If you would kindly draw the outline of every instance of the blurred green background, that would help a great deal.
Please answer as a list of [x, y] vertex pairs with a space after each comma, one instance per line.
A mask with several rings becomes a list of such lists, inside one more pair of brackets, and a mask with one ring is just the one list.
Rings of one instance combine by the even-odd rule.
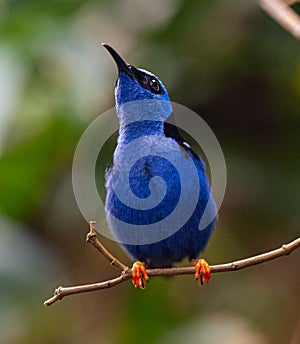
[[[199, 288], [191, 276], [152, 279], [146, 291], [135, 290], [129, 283], [91, 294], [71, 296], [46, 309], [42, 302], [52, 295], [56, 287], [100, 281], [118, 275], [119, 271], [110, 266], [85, 240], [88, 227], [77, 207], [73, 193], [71, 175], [73, 154], [80, 136], [91, 121], [114, 105], [113, 91], [116, 74], [114, 63], [99, 43], [109, 42], [132, 64], [152, 71], [160, 77], [168, 88], [172, 100], [189, 107], [201, 115], [214, 131], [224, 151], [228, 172], [227, 193], [220, 212], [220, 220], [204, 255], [211, 264], [231, 261], [272, 249], [299, 236], [300, 202], [300, 52], [299, 43], [261, 10], [255, 1], [221, 0], [216, 1], [182, 0], [140, 1], [136, 0], [60, 1], [0, 1], [0, 331], [2, 344], [71, 343], [157, 343], [218, 343], [233, 344], [300, 343], [300, 256], [298, 251], [287, 257], [239, 272], [213, 275], [210, 285]], [[103, 238], [103, 242], [119, 257], [131, 264], [118, 245]]]

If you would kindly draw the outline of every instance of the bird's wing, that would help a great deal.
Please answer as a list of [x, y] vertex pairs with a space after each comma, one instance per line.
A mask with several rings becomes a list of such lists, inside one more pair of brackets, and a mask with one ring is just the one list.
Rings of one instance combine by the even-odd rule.
[[181, 136], [176, 125], [172, 124], [168, 122], [165, 122], [164, 125], [164, 133], [166, 137], [169, 137], [175, 139], [176, 142], [186, 151], [191, 154], [194, 159], [199, 160], [200, 160], [200, 158], [198, 154], [194, 151], [186, 140]]

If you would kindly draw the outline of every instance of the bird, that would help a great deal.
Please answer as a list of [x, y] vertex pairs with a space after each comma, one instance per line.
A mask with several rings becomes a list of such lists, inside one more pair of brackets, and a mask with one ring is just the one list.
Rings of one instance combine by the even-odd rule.
[[[115, 87], [115, 103], [119, 124], [117, 143], [111, 164], [107, 167], [105, 175], [106, 196], [105, 205], [107, 222], [112, 233], [134, 261], [131, 270], [132, 282], [135, 287], [145, 288], [149, 279], [147, 268], [166, 268], [187, 258], [195, 264], [195, 279], [203, 285], [203, 277], [207, 283], [210, 278], [210, 268], [206, 260], [197, 258], [205, 248], [215, 226], [217, 215], [216, 207], [202, 157], [196, 153], [181, 135], [177, 127], [167, 121], [172, 112], [172, 105], [167, 90], [159, 78], [150, 72], [126, 63], [116, 50], [106, 43], [101, 44], [108, 51], [119, 69]], [[211, 220], [204, 229], [199, 230], [199, 224], [207, 207]], [[180, 216], [169, 222], [162, 222], [166, 218], [170, 218], [180, 200]], [[200, 186], [197, 194], [195, 185]], [[184, 190], [185, 196], [180, 198]], [[145, 209], [147, 201], [149, 209]], [[133, 200], [129, 202], [131, 195]], [[184, 186], [185, 190], [179, 189]]]

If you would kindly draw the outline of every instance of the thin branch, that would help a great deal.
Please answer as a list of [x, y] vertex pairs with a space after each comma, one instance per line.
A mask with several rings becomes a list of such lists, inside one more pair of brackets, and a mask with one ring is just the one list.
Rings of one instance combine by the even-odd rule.
[[298, 15], [290, 6], [299, 1], [293, 0], [258, 0], [259, 3], [262, 9], [272, 17], [281, 26], [291, 33], [292, 35], [298, 39], [300, 39], [300, 18]]
[[[91, 243], [100, 252], [107, 258], [110, 263], [122, 268], [123, 270], [120, 276], [116, 278], [102, 282], [90, 284], [71, 287], [63, 287], [61, 286], [55, 290], [54, 296], [44, 302], [44, 306], [49, 306], [59, 300], [66, 296], [76, 294], [100, 290], [110, 288], [129, 280], [131, 277], [131, 271], [129, 267], [119, 261], [109, 253], [97, 239], [93, 221], [90, 225], [90, 232], [87, 237], [87, 241]], [[211, 273], [234, 271], [242, 269], [269, 261], [289, 254], [293, 251], [300, 247], [300, 238], [297, 239], [274, 250], [248, 258], [224, 264], [214, 265], [210, 266]], [[168, 276], [194, 274], [195, 272], [195, 267], [191, 266], [192, 267], [157, 268], [159, 269], [147, 269], [147, 272], [150, 277], [161, 276]], [[91, 241], [90, 238], [94, 238]]]
[[102, 282], [84, 285], [75, 286], [71, 287], [61, 287], [63, 286], [58, 287], [55, 291], [54, 296], [45, 301], [44, 304], [45, 306], [49, 306], [54, 303], [58, 300], [61, 300], [63, 297], [75, 294], [83, 293], [105, 289], [116, 286], [117, 285], [131, 278], [131, 274], [128, 270], [127, 274], [126, 272], [122, 272], [120, 276], [116, 278]]
[[96, 234], [95, 225], [95, 221], [91, 221], [89, 225], [90, 225], [90, 231], [87, 236], [86, 239], [87, 242], [92, 244], [110, 263], [110, 264], [115, 266], [119, 268], [123, 271], [127, 271], [129, 268], [112, 255], [101, 243], [98, 239]]

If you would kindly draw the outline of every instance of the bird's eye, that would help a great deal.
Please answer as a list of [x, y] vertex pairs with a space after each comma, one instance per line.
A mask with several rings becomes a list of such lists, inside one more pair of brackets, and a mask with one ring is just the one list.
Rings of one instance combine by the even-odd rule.
[[137, 69], [135, 69], [135, 72], [136, 78], [139, 84], [145, 89], [155, 94], [164, 94], [164, 90], [163, 90], [161, 85], [159, 81], [154, 77], [155, 76], [149, 75]]
[[159, 92], [160, 86], [157, 80], [155, 79], [150, 79], [150, 83], [149, 81], [150, 86], [153, 90], [157, 92], [158, 90]]

